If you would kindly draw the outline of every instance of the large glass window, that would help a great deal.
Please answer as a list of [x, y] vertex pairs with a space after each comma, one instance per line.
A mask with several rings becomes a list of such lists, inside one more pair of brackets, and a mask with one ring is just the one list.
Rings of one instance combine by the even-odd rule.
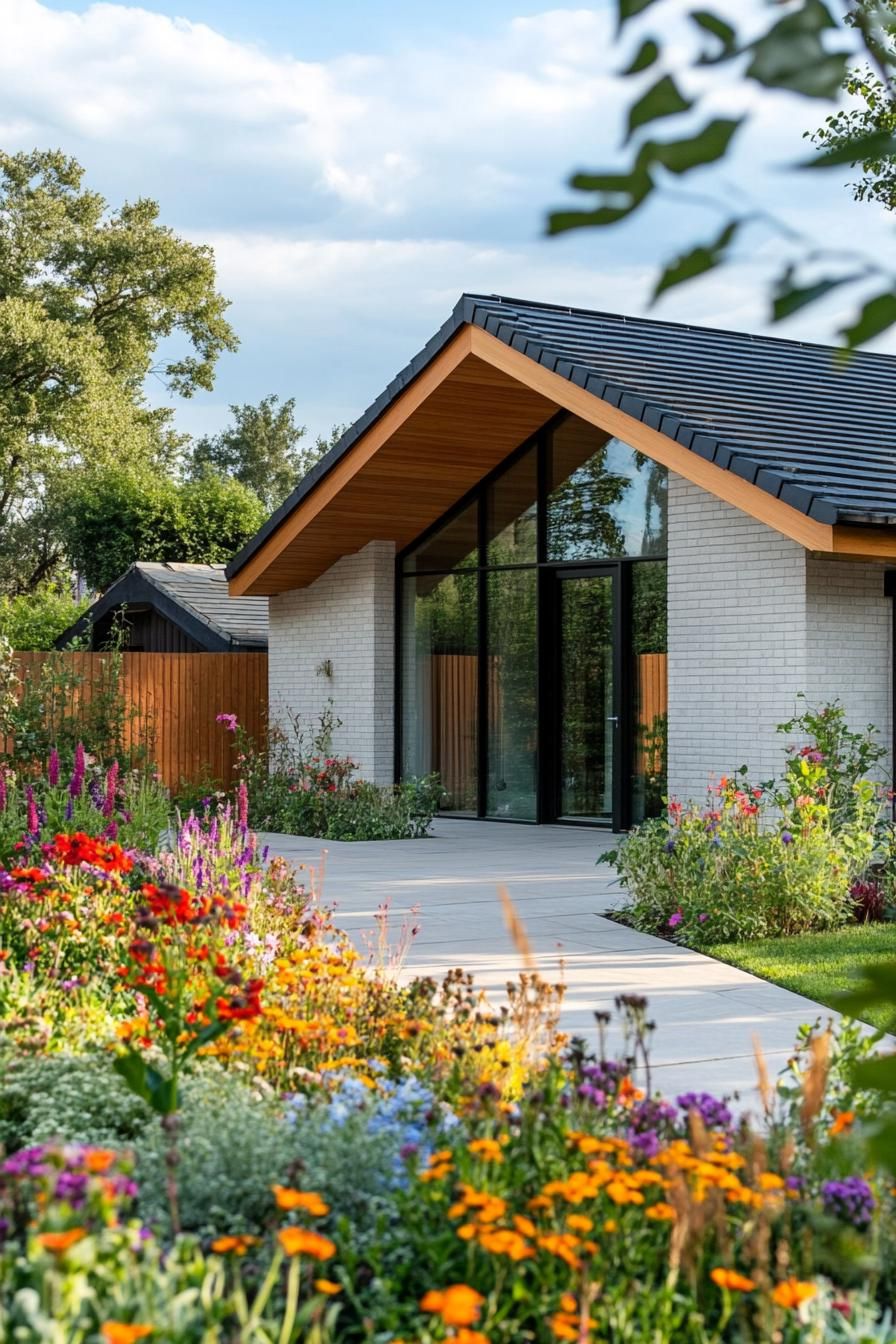
[[547, 506], [547, 558], [554, 561], [593, 560], [614, 557], [666, 554], [666, 470], [629, 446], [582, 421], [571, 417], [563, 422], [552, 435], [550, 450], [550, 490]]
[[405, 552], [401, 564], [401, 767], [404, 777], [440, 773], [449, 812], [521, 820], [583, 820], [624, 825], [658, 811], [665, 788], [666, 692], [666, 469], [599, 429], [568, 415], [543, 431], [502, 469], [488, 477], [467, 503]]
[[535, 820], [537, 812], [538, 720], [537, 713], [537, 572], [534, 568], [495, 570], [487, 576], [486, 664], [488, 671], [488, 764], [486, 814], [490, 816]]
[[537, 559], [537, 456], [534, 447], [505, 471], [491, 485], [486, 492], [487, 565], [494, 566], [517, 564], [534, 564]]
[[403, 579], [402, 646], [402, 775], [407, 778], [439, 773], [445, 794], [442, 807], [451, 812], [477, 814], [478, 636], [477, 575], [474, 571], [443, 576], [419, 576]]

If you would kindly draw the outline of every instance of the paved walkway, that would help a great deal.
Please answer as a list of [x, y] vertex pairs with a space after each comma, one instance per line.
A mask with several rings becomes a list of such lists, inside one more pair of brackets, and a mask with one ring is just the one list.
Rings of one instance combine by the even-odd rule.
[[814, 1002], [687, 949], [631, 930], [602, 916], [622, 900], [614, 871], [598, 858], [619, 839], [587, 828], [547, 827], [437, 819], [430, 838], [415, 841], [343, 843], [280, 835], [264, 837], [270, 848], [293, 862], [318, 866], [326, 849], [322, 899], [336, 908], [336, 920], [364, 951], [375, 937], [375, 913], [382, 902], [390, 901], [389, 936], [395, 946], [403, 923], [411, 920], [420, 926], [405, 963], [405, 972], [440, 975], [459, 964], [472, 972], [481, 987], [498, 995], [523, 966], [504, 924], [497, 888], [504, 883], [524, 924], [543, 978], [566, 982], [562, 1029], [594, 1039], [594, 1010], [612, 1009], [615, 996], [625, 992], [646, 994], [657, 1026], [652, 1053], [655, 1084], [669, 1094], [695, 1089], [727, 1094], [738, 1089], [748, 1107], [756, 1097], [752, 1042], [758, 1037], [773, 1074], [787, 1061], [799, 1025], [829, 1014]]

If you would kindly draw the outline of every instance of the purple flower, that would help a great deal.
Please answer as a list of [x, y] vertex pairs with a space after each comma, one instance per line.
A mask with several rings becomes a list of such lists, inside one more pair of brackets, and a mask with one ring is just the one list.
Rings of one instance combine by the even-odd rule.
[[709, 917], [708, 913], [705, 912], [698, 914], [698, 922], [701, 924], [705, 922]]
[[867, 1228], [871, 1223], [876, 1205], [876, 1201], [869, 1185], [862, 1177], [851, 1176], [841, 1180], [832, 1180], [824, 1183], [821, 1188], [822, 1203], [826, 1213], [841, 1220], [860, 1230]]
[[70, 797], [66, 805], [65, 812], [65, 821], [72, 821], [74, 810], [74, 805], [73, 798]]
[[111, 817], [115, 810], [119, 769], [117, 760], [112, 763], [107, 773], [105, 787], [105, 794], [102, 807], [103, 816]]
[[6, 773], [4, 769], [0, 768], [0, 812], [5, 812], [7, 807], [8, 799]]
[[40, 830], [40, 820], [34, 795], [33, 788], [29, 785], [26, 790], [27, 805], [26, 824], [26, 831], [32, 836], [37, 837]]
[[239, 783], [237, 797], [238, 824], [244, 831], [248, 826], [248, 814], [249, 800], [247, 787], [245, 781], [241, 779]]
[[665, 853], [671, 854], [675, 851], [676, 845], [676, 841], [674, 837], [670, 837], [665, 843], [663, 847]]
[[793, 843], [793, 835], [788, 831], [786, 830], [781, 833], [781, 842], [785, 845], [789, 845]]
[[80, 797], [82, 791], [86, 767], [85, 754], [83, 745], [80, 741], [76, 746], [73, 769], [69, 785], [69, 792], [71, 800]]
[[55, 787], [59, 784], [60, 768], [60, 764], [59, 755], [57, 750], [54, 746], [50, 753], [48, 764], [48, 782], [51, 787]]
[[227, 731], [235, 733], [237, 728], [238, 720], [237, 715], [233, 713], [221, 713], [216, 716], [216, 721], [225, 725]]
[[678, 910], [669, 917], [666, 925], [671, 928], [674, 928], [683, 922], [684, 917], [682, 911]]
[[679, 1107], [686, 1112], [696, 1111], [707, 1129], [729, 1129], [733, 1122], [732, 1114], [725, 1103], [707, 1092], [697, 1093], [691, 1092], [686, 1094], [679, 1095], [676, 1100]]

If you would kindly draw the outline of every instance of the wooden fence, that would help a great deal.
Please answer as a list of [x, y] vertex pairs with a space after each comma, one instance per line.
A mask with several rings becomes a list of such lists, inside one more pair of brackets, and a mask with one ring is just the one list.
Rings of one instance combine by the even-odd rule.
[[[263, 741], [268, 707], [267, 653], [163, 653], [123, 652], [121, 686], [126, 713], [125, 746], [145, 746], [166, 785], [175, 790], [182, 780], [195, 784], [207, 776], [224, 781], [231, 779], [234, 751], [234, 735], [215, 719], [219, 713], [235, 713], [243, 727], [258, 741]], [[63, 712], [73, 716], [91, 699], [93, 687], [108, 681], [109, 654], [81, 652], [58, 654], [34, 652], [16, 654], [19, 677], [24, 681], [37, 682], [46, 659], [65, 659], [76, 681]]]

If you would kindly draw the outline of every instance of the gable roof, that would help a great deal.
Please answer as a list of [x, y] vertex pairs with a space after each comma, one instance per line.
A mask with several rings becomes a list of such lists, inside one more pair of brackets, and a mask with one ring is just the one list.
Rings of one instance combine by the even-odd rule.
[[223, 565], [151, 562], [136, 562], [56, 641], [57, 647], [62, 647], [119, 606], [131, 604], [150, 605], [181, 628], [205, 650], [215, 652], [262, 650], [268, 647], [268, 603], [265, 597], [230, 597]]
[[232, 579], [446, 348], [464, 327], [478, 328], [535, 364], [557, 375], [709, 463], [740, 478], [812, 520], [829, 525], [893, 526], [896, 514], [896, 357], [862, 351], [851, 354], [822, 345], [491, 296], [464, 294], [441, 329], [313, 469], [226, 568]]

